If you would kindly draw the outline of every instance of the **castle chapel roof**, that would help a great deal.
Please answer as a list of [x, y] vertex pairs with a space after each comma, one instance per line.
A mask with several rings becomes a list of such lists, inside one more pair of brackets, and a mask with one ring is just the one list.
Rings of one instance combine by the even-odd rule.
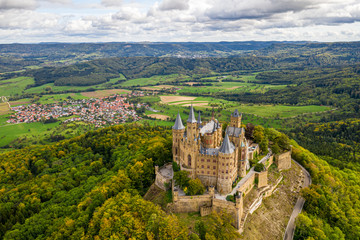
[[187, 122], [192, 123], [196, 123], [196, 121], [194, 111], [192, 104], [191, 105], [189, 117], [187, 121]]
[[235, 146], [231, 143], [229, 139], [228, 134], [226, 134], [223, 142], [219, 150], [219, 152], [226, 154], [230, 154], [234, 152], [235, 148]]
[[177, 117], [175, 123], [173, 127], [173, 129], [178, 130], [184, 129], [185, 128], [183, 124], [179, 113], [178, 112]]

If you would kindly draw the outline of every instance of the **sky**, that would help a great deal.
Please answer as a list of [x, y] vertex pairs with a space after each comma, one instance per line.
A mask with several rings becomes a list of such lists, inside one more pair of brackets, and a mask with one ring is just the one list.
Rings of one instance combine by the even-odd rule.
[[360, 0], [212, 0], [58, 0], [0, 0], [0, 43], [74, 42], [190, 42], [247, 41], [251, 40], [260, 41], [276, 40], [281, 41], [321, 41], [325, 42], [360, 41]]

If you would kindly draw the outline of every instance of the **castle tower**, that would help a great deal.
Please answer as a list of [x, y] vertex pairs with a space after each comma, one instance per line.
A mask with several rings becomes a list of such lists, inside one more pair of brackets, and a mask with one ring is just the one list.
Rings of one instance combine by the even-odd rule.
[[241, 123], [242, 113], [241, 115], [237, 109], [235, 109], [235, 110], [231, 115], [230, 122], [230, 126], [233, 127], [239, 128], [241, 127]]
[[175, 123], [172, 129], [173, 141], [172, 151], [173, 153], [173, 161], [174, 161], [179, 164], [180, 164], [180, 146], [181, 140], [184, 134], [185, 130], [185, 128], [183, 124], [179, 113], [178, 112], [177, 117]]
[[219, 150], [218, 159], [218, 171], [217, 190], [222, 194], [231, 192], [232, 190], [232, 183], [235, 179], [237, 176], [236, 157], [235, 150], [235, 146], [231, 143], [227, 134], [226, 135], [222, 144]]
[[[241, 145], [240, 151], [241, 151], [239, 155], [240, 155], [239, 158], [238, 171], [238, 175], [241, 177], [245, 177], [247, 168], [246, 170], [247, 161], [248, 149], [247, 144], [246, 146], [242, 140], [240, 147]], [[246, 141], [245, 139], [244, 141]]]
[[196, 137], [198, 136], [197, 131], [197, 122], [195, 118], [194, 110], [192, 104], [191, 104], [189, 117], [187, 121], [187, 141], [189, 142], [193, 142]]

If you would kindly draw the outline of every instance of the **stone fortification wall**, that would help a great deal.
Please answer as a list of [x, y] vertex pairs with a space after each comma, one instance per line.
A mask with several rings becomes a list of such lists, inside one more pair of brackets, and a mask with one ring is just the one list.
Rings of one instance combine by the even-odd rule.
[[212, 200], [213, 196], [209, 194], [200, 195], [192, 196], [178, 196], [177, 191], [173, 191], [173, 203], [172, 210], [176, 213], [200, 212], [202, 206], [203, 207], [211, 207], [212, 205]]
[[291, 150], [289, 151], [281, 154], [277, 154], [275, 157], [276, 164], [278, 168], [280, 171], [283, 170], [289, 169], [291, 166]]
[[245, 195], [247, 195], [251, 190], [254, 187], [255, 183], [255, 172], [252, 172], [254, 173], [250, 176], [248, 178], [245, 183], [241, 185], [237, 191], [240, 192], [241, 192]]
[[212, 205], [213, 211], [221, 212], [220, 211], [226, 212], [232, 216], [234, 221], [233, 222], [233, 226], [237, 228], [238, 229], [240, 228], [241, 220], [243, 212], [243, 199], [244, 198], [240, 197], [236, 199], [236, 203], [234, 203], [229, 201], [218, 199], [213, 198], [213, 207]]
[[264, 187], [268, 185], [268, 174], [267, 170], [261, 172], [257, 173], [259, 172], [256, 173], [256, 177], [258, 180], [258, 188]]
[[267, 170], [268, 170], [271, 165], [273, 164], [274, 160], [274, 155], [271, 155], [265, 162], [264, 164]]
[[165, 191], [171, 188], [170, 183], [170, 182], [173, 176], [172, 168], [172, 164], [170, 163], [168, 164], [167, 164], [161, 168], [160, 168], [157, 166], [155, 166], [155, 174], [156, 176], [155, 181], [155, 185]]

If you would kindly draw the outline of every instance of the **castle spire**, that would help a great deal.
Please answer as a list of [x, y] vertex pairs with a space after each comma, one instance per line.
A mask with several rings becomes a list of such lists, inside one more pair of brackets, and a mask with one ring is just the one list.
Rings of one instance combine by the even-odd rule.
[[235, 109], [233, 113], [230, 115], [233, 117], [238, 117], [242, 115], [242, 114], [239, 113], [238, 109]]
[[197, 123], [200, 125], [202, 123], [201, 120], [200, 112], [199, 110]]
[[187, 122], [192, 123], [196, 123], [196, 121], [194, 111], [192, 104], [191, 105], [189, 117], [187, 121]]
[[224, 140], [219, 150], [219, 152], [226, 154], [231, 154], [234, 150], [233, 146], [231, 145], [227, 132], [224, 139]]
[[182, 122], [179, 112], [178, 111], [177, 117], [175, 123], [173, 127], [173, 129], [178, 130], [184, 129], [185, 128]]

